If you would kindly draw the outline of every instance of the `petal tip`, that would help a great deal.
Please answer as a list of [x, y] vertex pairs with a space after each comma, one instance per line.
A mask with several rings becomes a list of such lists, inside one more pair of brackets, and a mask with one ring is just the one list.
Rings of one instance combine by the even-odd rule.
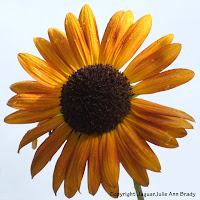
[[86, 4], [81, 8], [84, 9], [91, 9], [89, 5], [87, 4]]
[[9, 115], [4, 118], [4, 122], [10, 124]]
[[36, 46], [39, 45], [40, 42], [45, 41], [47, 41], [43, 38], [39, 37], [34, 37], [33, 39], [34, 43]]
[[21, 144], [21, 141], [18, 148], [18, 153], [20, 153], [20, 150], [25, 146]]
[[16, 83], [12, 84], [9, 88], [10, 88], [10, 90], [14, 92], [13, 89], [13, 88], [15, 84]]
[[195, 72], [191, 70], [187, 69], [185, 69], [187, 74], [187, 79], [189, 79], [185, 82], [191, 81], [189, 80], [193, 79], [194, 75], [195, 77]]
[[23, 59], [25, 55], [24, 53], [19, 53], [17, 56], [18, 60]]
[[144, 183], [140, 186], [147, 187], [149, 186], [149, 181], [146, 183]]
[[55, 190], [53, 187], [53, 190], [56, 197], [57, 195], [57, 191], [59, 190]]
[[139, 19], [143, 21], [141, 22], [145, 24], [146, 31], [147, 29], [148, 31], [151, 27], [152, 25], [152, 18], [150, 14], [148, 14]]
[[66, 19], [69, 18], [73, 17], [74, 16], [73, 13], [70, 12], [66, 14]]
[[54, 31], [54, 28], [48, 28], [48, 34], [51, 34], [52, 35]]
[[148, 14], [144, 16], [145, 19], [151, 22], [152, 20], [152, 16], [149, 14]]
[[36, 174], [32, 172], [34, 171], [31, 170], [31, 174], [32, 180], [34, 178]]
[[39, 38], [35, 37], [33, 39], [34, 43], [36, 43], [38, 39]]
[[182, 46], [180, 43], [174, 43], [170, 45], [174, 45], [172, 46], [178, 50], [181, 50]]
[[[187, 120], [189, 120], [195, 123], [196, 123], [195, 119], [191, 116], [190, 115], [190, 119]], [[194, 127], [193, 126], [193, 128], [194, 128]]]
[[12, 107], [13, 103], [12, 105], [12, 100], [10, 99], [6, 104], [7, 106]]
[[171, 33], [171, 34], [166, 35], [173, 40], [174, 38], [174, 34]]
[[190, 72], [192, 76], [192, 78], [195, 76], [195, 72], [191, 70], [190, 71]]

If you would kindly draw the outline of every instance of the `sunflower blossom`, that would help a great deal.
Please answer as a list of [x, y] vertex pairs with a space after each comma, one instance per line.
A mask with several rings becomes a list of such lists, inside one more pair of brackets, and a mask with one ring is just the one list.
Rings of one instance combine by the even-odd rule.
[[37, 126], [26, 133], [20, 142], [19, 149], [32, 142], [35, 149], [37, 145], [37, 138], [49, 132], [49, 137], [40, 145], [35, 154], [31, 167], [32, 178], [43, 169], [60, 147], [64, 145], [62, 152], [57, 161], [53, 176], [53, 189], [55, 194], [64, 180], [65, 195], [70, 198], [74, 196], [80, 187], [86, 164], [88, 162], [88, 188], [90, 194], [95, 195], [101, 183], [107, 194], [120, 193], [118, 184], [120, 163], [135, 182], [143, 186], [148, 186], [149, 182], [147, 170], [158, 172], [162, 169], [158, 159], [146, 141], [165, 148], [175, 148], [179, 146], [176, 139], [187, 135], [186, 129], [194, 128], [188, 121], [195, 121], [191, 116], [182, 111], [147, 101], [136, 97], [137, 95], [150, 94], [171, 89], [187, 82], [194, 77], [194, 72], [187, 69], [174, 69], [162, 72], [176, 59], [181, 50], [181, 44], [172, 43], [173, 34], [166, 35], [153, 43], [134, 58], [122, 73], [120, 70], [134, 55], [149, 34], [152, 23], [151, 15], [147, 15], [134, 22], [134, 17], [131, 11], [119, 11], [113, 15], [108, 24], [101, 42], [99, 40], [97, 25], [92, 11], [87, 4], [82, 8], [78, 20], [71, 12], [66, 15], [65, 26], [66, 34], [55, 28], [50, 28], [48, 32], [50, 41], [42, 38], [34, 38], [34, 43], [44, 60], [26, 53], [19, 53], [18, 58], [20, 63], [29, 75], [33, 77], [36, 81], [24, 81], [15, 83], [9, 88], [17, 94], [8, 101], [8, 105], [19, 110], [5, 117], [5, 123], [16, 124], [22, 124], [39, 122]]

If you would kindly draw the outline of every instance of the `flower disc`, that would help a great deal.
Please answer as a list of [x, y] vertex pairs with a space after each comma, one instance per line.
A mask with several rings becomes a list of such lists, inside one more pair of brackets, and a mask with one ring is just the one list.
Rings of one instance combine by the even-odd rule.
[[75, 131], [88, 134], [103, 134], [104, 132], [108, 132], [115, 128], [117, 124], [123, 121], [123, 119], [127, 114], [130, 109], [130, 100], [132, 96], [131, 87], [125, 75], [117, 70], [108, 65], [96, 64], [98, 65], [91, 65], [82, 68], [72, 74], [68, 79], [67, 83], [63, 87], [61, 94], [61, 104], [62, 108], [61, 111], [64, 117], [65, 122], [69, 124]]

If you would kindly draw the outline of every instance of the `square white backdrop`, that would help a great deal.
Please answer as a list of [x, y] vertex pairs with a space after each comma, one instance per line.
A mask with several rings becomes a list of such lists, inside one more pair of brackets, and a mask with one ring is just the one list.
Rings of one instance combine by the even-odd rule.
[[[113, 1], [105, 0], [75, 0], [71, 1], [67, 0], [36, 0], [32, 1], [18, 0], [10, 0], [6, 1], [0, 0], [0, 54], [1, 60], [0, 87], [1, 124], [0, 155], [0, 200], [41, 200], [58, 200], [65, 199], [63, 184], [55, 197], [52, 187], [52, 177], [55, 164], [60, 152], [60, 150], [41, 172], [32, 180], [30, 173], [30, 167], [34, 154], [30, 144], [22, 149], [20, 154], [17, 154], [18, 145], [21, 139], [27, 130], [35, 126], [34, 124], [26, 125], [8, 125], [3, 122], [4, 117], [15, 110], [6, 106], [7, 100], [14, 94], [9, 90], [9, 86], [14, 82], [33, 79], [22, 69], [17, 60], [17, 54], [21, 52], [28, 53], [41, 57], [37, 51], [33, 43], [33, 37], [43, 37], [48, 39], [47, 30], [51, 27], [57, 28], [64, 31], [64, 21], [66, 13], [71, 12], [78, 16], [81, 8], [85, 3], [89, 4], [95, 15], [99, 31], [100, 38], [102, 38], [104, 31], [109, 20], [112, 15], [119, 10], [132, 10], [136, 20], [147, 14], [151, 14], [153, 21], [153, 25], [150, 33], [146, 40], [138, 52], [140, 52], [150, 44], [159, 38], [172, 32], [175, 36], [174, 41], [182, 44], [182, 50], [179, 56], [176, 60], [169, 68], [187, 68], [193, 70], [196, 75], [192, 81], [184, 85], [172, 90], [155, 94], [142, 96], [142, 98], [182, 110], [192, 115], [195, 119], [194, 130], [189, 130], [186, 137], [178, 140], [180, 148], [172, 149], [166, 149], [151, 145], [158, 157], [162, 167], [162, 173], [156, 173], [148, 171], [150, 182], [149, 187], [143, 188], [143, 192], [149, 193], [154, 192], [172, 192], [176, 193], [185, 192], [192, 192], [196, 193], [196, 197], [146, 197], [147, 200], [165, 199], [174, 200], [179, 200], [200, 199], [199, 183], [200, 175], [199, 171], [200, 167], [199, 155], [200, 149], [200, 127], [199, 107], [200, 67], [199, 52], [200, 41], [199, 37], [200, 33], [200, 16], [199, 12], [200, 8], [200, 4], [198, 0], [169, 0], [165, 1], [155, 0], [117, 0]], [[87, 184], [87, 168], [80, 188], [81, 194], [77, 193], [72, 199], [76, 200], [87, 199], [111, 199], [101, 186], [94, 197], [88, 193]], [[135, 192], [132, 180], [127, 174], [121, 166], [119, 184], [121, 193]], [[125, 196], [118, 199], [137, 199], [134, 197], [129, 197]], [[39, 139], [39, 144], [45, 139], [45, 135]]]

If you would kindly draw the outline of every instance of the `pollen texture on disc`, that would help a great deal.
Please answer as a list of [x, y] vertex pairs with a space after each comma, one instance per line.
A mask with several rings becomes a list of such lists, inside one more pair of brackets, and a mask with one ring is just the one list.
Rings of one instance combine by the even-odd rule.
[[115, 69], [109, 65], [95, 64], [97, 65], [91, 65], [82, 68], [72, 74], [68, 79], [65, 85], [63, 85], [60, 104], [62, 108], [61, 109], [65, 122], [75, 131], [86, 134], [102, 134], [108, 132], [112, 130], [120, 123], [130, 110], [130, 100], [132, 97], [131, 87], [126, 76], [122, 73]]

